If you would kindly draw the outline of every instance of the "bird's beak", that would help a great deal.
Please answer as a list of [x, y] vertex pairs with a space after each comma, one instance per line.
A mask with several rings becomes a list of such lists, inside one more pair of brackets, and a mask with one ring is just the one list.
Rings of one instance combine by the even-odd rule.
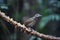
[[40, 17], [42, 16], [41, 14]]

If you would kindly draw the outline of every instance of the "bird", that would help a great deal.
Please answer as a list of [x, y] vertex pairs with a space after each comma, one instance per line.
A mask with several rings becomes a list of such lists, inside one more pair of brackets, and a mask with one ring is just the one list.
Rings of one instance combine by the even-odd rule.
[[35, 20], [37, 19], [42, 16], [43, 15], [41, 15], [38, 13], [36, 13], [33, 17], [29, 18], [28, 19], [24, 21], [24, 25], [27, 27], [31, 27], [31, 28], [35, 25], [37, 21]]

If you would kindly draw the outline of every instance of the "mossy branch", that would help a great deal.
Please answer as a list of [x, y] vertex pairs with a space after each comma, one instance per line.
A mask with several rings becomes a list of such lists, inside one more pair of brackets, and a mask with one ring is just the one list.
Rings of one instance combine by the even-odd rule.
[[23, 23], [23, 26], [22, 24], [17, 22], [12, 19], [14, 18], [9, 18], [11, 17], [4, 15], [6, 14], [0, 11], [0, 18], [1, 18], [7, 22], [8, 22], [13, 25], [14, 25], [15, 28], [19, 29], [19, 31], [21, 31], [25, 33], [33, 35], [38, 37], [43, 38], [47, 40], [60, 40], [60, 37], [56, 37], [48, 35], [43, 34], [36, 31], [32, 29], [31, 31], [31, 29], [26, 27]]

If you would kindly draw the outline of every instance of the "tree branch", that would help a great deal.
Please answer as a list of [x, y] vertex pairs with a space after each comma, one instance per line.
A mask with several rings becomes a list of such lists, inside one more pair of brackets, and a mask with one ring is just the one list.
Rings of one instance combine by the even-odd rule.
[[60, 37], [56, 37], [48, 35], [43, 34], [36, 31], [32, 29], [32, 30], [28, 28], [23, 24], [23, 25], [13, 20], [13, 18], [9, 18], [11, 17], [4, 15], [6, 14], [0, 11], [0, 18], [1, 18], [6, 21], [13, 25], [14, 25], [15, 28], [19, 29], [19, 31], [23, 31], [22, 32], [30, 34], [38, 37], [43, 38], [47, 40], [60, 40]]

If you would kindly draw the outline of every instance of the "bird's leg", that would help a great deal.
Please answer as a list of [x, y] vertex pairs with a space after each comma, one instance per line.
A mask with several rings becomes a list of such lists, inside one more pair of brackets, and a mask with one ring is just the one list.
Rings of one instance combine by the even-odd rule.
[[33, 28], [32, 27], [28, 27], [28, 30], [29, 28], [32, 32]]

